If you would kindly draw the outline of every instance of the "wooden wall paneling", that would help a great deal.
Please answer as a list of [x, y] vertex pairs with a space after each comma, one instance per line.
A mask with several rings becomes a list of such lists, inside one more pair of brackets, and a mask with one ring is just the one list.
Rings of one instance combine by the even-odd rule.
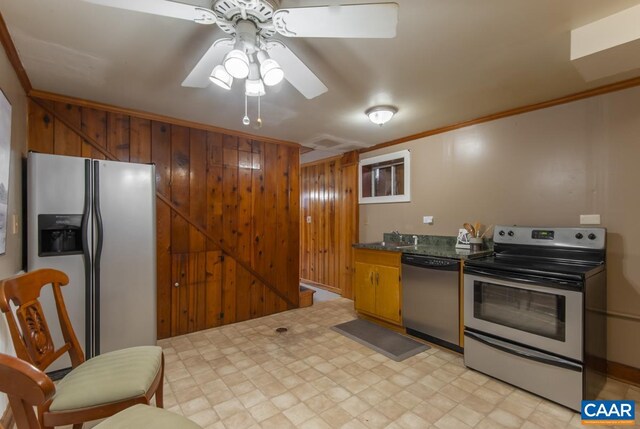
[[216, 133], [208, 132], [207, 137], [207, 232], [211, 235], [219, 237], [218, 243], [208, 243], [207, 250], [218, 250], [217, 245], [223, 243], [223, 234], [221, 233], [223, 229], [223, 188], [222, 184], [223, 178], [223, 158], [222, 135]]
[[129, 158], [130, 162], [143, 163], [151, 163], [151, 120], [132, 117], [130, 119], [130, 132], [129, 143], [130, 147], [129, 154]]
[[236, 277], [237, 265], [235, 259], [230, 257], [224, 256], [223, 263], [222, 290], [222, 302], [223, 324], [228, 324], [236, 321]]
[[[301, 253], [301, 278], [326, 287], [330, 290], [339, 292], [346, 297], [352, 297], [351, 280], [353, 270], [351, 245], [357, 240], [357, 154], [353, 152], [340, 157], [302, 166], [300, 173], [301, 178], [300, 185], [302, 222], [300, 243]], [[312, 222], [308, 224], [304, 223], [305, 216], [311, 216]]]
[[237, 148], [238, 142], [236, 137], [224, 135], [223, 138], [223, 177], [222, 181], [223, 191], [223, 241], [229, 250], [235, 252], [237, 248], [238, 190], [238, 152]]
[[358, 241], [358, 188], [357, 190], [358, 167], [357, 158], [356, 161], [342, 166], [340, 176], [341, 176], [340, 211], [341, 215], [340, 230], [339, 234], [340, 240], [339, 248], [340, 258], [339, 282], [343, 297], [353, 299], [353, 293], [352, 280], [354, 273], [354, 258], [352, 244]]
[[[171, 131], [171, 202], [181, 209], [188, 213], [190, 209], [189, 191], [190, 179], [190, 154], [189, 129], [173, 125]], [[172, 213], [171, 220], [171, 253], [180, 253], [189, 252], [190, 234], [190, 225], [180, 216], [176, 213]]]
[[189, 332], [206, 329], [206, 307], [207, 277], [206, 267], [207, 251], [200, 251], [198, 252], [191, 252], [190, 267], [189, 265], [190, 272], [189, 276], [190, 280], [189, 297]]
[[29, 109], [28, 118], [28, 138], [29, 142], [28, 149], [36, 152], [47, 153], [54, 153], [54, 118], [43, 109], [31, 100], [29, 100], [28, 105]]
[[[252, 246], [251, 265], [260, 273], [266, 273], [266, 258], [264, 245], [265, 241], [265, 212], [264, 208], [265, 202], [265, 185], [264, 176], [263, 145], [260, 141], [252, 141], [252, 168], [251, 172], [252, 188], [252, 223], [251, 227], [252, 235]], [[250, 311], [252, 317], [259, 317], [265, 315], [265, 287], [261, 282], [253, 280], [251, 286], [251, 298]]]
[[130, 123], [129, 116], [127, 115], [116, 113], [107, 113], [107, 128], [108, 132], [107, 137], [107, 150], [112, 154], [116, 156], [117, 160], [129, 162], [130, 136]]
[[[238, 166], [237, 219], [237, 256], [251, 265], [252, 257], [252, 169], [253, 163], [251, 142], [244, 139], [239, 139], [238, 144]], [[241, 321], [251, 319], [251, 305], [252, 277], [250, 273], [243, 268], [238, 267], [237, 271], [236, 288], [236, 320]]]
[[218, 326], [222, 323], [222, 319], [220, 315], [222, 312], [222, 251], [206, 251], [206, 266], [205, 319], [205, 324], [206, 328]]
[[317, 219], [316, 205], [317, 197], [316, 193], [317, 187], [317, 181], [316, 166], [309, 167], [309, 182], [308, 186], [309, 204], [309, 213], [311, 217], [311, 222], [309, 225], [309, 242], [308, 240], [309, 256], [308, 268], [309, 274], [309, 279], [314, 279], [316, 275], [316, 263], [318, 255], [316, 231]]
[[[277, 184], [278, 178], [276, 174], [277, 164], [277, 145], [266, 143], [264, 145], [264, 178], [265, 188], [264, 221], [265, 226], [264, 235], [264, 244], [265, 270], [263, 274], [267, 280], [272, 284], [276, 284], [277, 280], [275, 273], [275, 262], [278, 251], [276, 237], [277, 232], [275, 227], [277, 223], [277, 195], [278, 189]], [[277, 311], [277, 296], [268, 290], [265, 296], [265, 310], [268, 315]]]
[[[286, 303], [278, 293], [297, 304], [298, 298], [299, 255], [297, 251], [299, 236], [299, 166], [290, 164], [299, 162], [297, 147], [253, 141], [243, 138], [179, 126], [117, 112], [99, 110], [87, 105], [76, 105], [35, 99], [30, 101], [29, 149], [50, 153], [122, 160], [132, 162], [152, 162], [156, 165], [158, 293], [158, 337], [162, 338], [263, 315], [286, 309]], [[216, 237], [229, 253], [225, 256], [211, 237]], [[261, 279], [275, 287], [278, 295], [265, 286]], [[258, 277], [254, 277], [243, 264], [249, 265]]]
[[[190, 130], [190, 137], [189, 199], [190, 217], [200, 226], [206, 230], [207, 220], [207, 140], [206, 132], [199, 130]], [[195, 227], [189, 226], [189, 244], [191, 252], [201, 252], [206, 250], [206, 238]]]
[[[81, 129], [87, 134], [93, 138], [101, 147], [106, 148], [107, 132], [107, 115], [105, 112], [87, 108], [81, 110]], [[81, 156], [89, 158], [100, 159], [105, 159], [106, 157], [87, 142], [83, 140], [81, 150]]]
[[[54, 119], [54, 153], [62, 155], [73, 156], [81, 156], [82, 152], [82, 141], [80, 137], [58, 119]], [[54, 106], [56, 114], [63, 116], [68, 120], [79, 127], [81, 126], [81, 112], [79, 108], [69, 104], [57, 102]]]
[[[157, 274], [157, 295], [158, 303], [157, 316], [158, 338], [166, 338], [174, 335], [177, 328], [177, 316], [178, 310], [173, 301], [174, 290], [172, 279], [171, 236], [171, 211], [169, 206], [157, 199], [156, 210]], [[168, 125], [153, 121], [151, 125], [151, 160], [156, 166], [156, 191], [170, 198], [171, 194], [170, 182], [171, 176], [171, 162], [170, 129]]]
[[172, 303], [173, 309], [171, 319], [171, 335], [180, 335], [188, 332], [188, 300], [189, 274], [188, 265], [189, 255], [186, 253], [173, 253], [171, 256], [171, 265]]
[[[276, 197], [277, 201], [276, 218], [276, 242], [277, 252], [284, 254], [289, 254], [289, 218], [288, 220], [289, 204], [289, 149], [280, 145], [277, 148], [277, 170], [280, 177], [277, 183], [277, 193]], [[275, 283], [280, 290], [290, 299], [292, 299], [292, 292], [288, 286], [288, 281], [287, 270], [288, 260], [284, 258], [275, 258]]]
[[288, 235], [289, 241], [288, 264], [288, 284], [292, 293], [291, 300], [297, 305], [299, 305], [300, 261], [300, 252], [296, 249], [300, 249], [300, 218], [298, 214], [300, 213], [300, 188], [299, 184], [300, 177], [299, 160], [300, 150], [297, 148], [289, 148], [290, 155], [289, 162], [288, 187], [289, 209], [288, 216], [289, 228]]

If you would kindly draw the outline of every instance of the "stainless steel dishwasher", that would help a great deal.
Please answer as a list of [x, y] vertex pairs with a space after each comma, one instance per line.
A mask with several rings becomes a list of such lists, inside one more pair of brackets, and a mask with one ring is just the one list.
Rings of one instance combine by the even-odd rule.
[[460, 261], [453, 259], [449, 259], [413, 254], [403, 254], [401, 259], [402, 263], [402, 304], [403, 322], [408, 334], [415, 336], [460, 352], [462, 351], [459, 340], [459, 279]]

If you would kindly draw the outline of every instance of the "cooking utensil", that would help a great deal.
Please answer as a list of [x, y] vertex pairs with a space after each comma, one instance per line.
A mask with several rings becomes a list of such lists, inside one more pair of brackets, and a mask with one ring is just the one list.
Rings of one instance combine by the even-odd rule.
[[475, 238], [479, 238], [480, 236], [480, 230], [481, 226], [480, 222], [476, 221], [474, 225], [475, 234], [474, 236]]
[[475, 238], [475, 229], [472, 225], [468, 223], [464, 223], [463, 226], [467, 232], [469, 232], [473, 238], [474, 236]]
[[493, 230], [494, 226], [492, 225], [491, 225], [487, 227], [483, 233], [482, 232], [481, 238], [485, 238], [483, 237], [488, 236], [491, 234], [488, 234], [489, 232]]

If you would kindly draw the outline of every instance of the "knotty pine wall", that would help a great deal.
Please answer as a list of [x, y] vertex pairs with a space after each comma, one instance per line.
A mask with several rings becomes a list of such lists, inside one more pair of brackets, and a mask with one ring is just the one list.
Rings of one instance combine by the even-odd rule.
[[105, 157], [57, 118], [65, 117], [121, 161], [145, 163], [155, 162], [157, 190], [230, 251], [225, 256], [214, 241], [206, 237], [159, 198], [157, 202], [157, 257], [158, 337], [163, 338], [262, 316], [285, 310], [288, 304], [236, 262], [243, 261], [297, 305], [299, 292], [299, 148], [291, 145], [257, 141], [225, 134], [146, 119], [119, 113], [59, 102], [33, 99], [56, 110], [53, 117], [33, 101], [29, 101], [28, 150], [56, 154], [100, 158]]
[[[352, 244], [356, 242], [358, 237], [358, 209], [357, 174], [358, 156], [356, 152], [351, 152], [339, 157], [302, 165], [300, 173], [301, 201], [302, 216], [300, 245], [301, 249], [301, 277], [302, 281], [323, 286], [347, 298], [353, 298], [352, 285], [353, 257]], [[311, 223], [306, 222], [309, 216]]]

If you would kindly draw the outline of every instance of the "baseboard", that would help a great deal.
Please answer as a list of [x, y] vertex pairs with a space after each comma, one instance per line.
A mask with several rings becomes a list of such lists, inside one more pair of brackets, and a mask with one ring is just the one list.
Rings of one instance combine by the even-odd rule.
[[633, 367], [625, 364], [609, 361], [607, 361], [607, 375], [612, 378], [628, 383], [638, 386], [640, 386], [640, 368]]
[[0, 419], [0, 428], [5, 429], [12, 429], [14, 425], [14, 421], [12, 412], [11, 408], [8, 404], [1, 418]]
[[326, 290], [330, 292], [335, 293], [342, 296], [342, 292], [341, 292], [340, 288], [335, 287], [312, 281], [307, 279], [302, 279], [301, 277], [300, 282], [301, 283], [311, 285], [311, 286]]

